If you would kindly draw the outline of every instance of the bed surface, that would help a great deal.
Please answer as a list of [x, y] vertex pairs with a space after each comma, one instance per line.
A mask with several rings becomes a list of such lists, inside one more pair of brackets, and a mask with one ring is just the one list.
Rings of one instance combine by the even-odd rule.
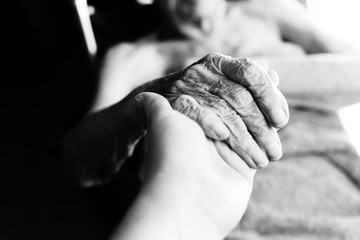
[[259, 171], [255, 177], [254, 190], [245, 216], [237, 227], [227, 239], [267, 240], [292, 239], [300, 240], [336, 239], [360, 240], [360, 159], [354, 147], [350, 142], [337, 113], [338, 107], [359, 101], [360, 95], [360, 61], [356, 58], [337, 55], [318, 55], [298, 58], [266, 59], [270, 66], [278, 72], [281, 80], [280, 88], [288, 98], [290, 107], [290, 122], [280, 133], [284, 154], [282, 160], [271, 164], [266, 168]]

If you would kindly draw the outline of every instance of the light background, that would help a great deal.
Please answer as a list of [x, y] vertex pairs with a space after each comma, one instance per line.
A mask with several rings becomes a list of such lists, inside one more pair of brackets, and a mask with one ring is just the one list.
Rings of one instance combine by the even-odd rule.
[[308, 0], [307, 5], [309, 12], [313, 19], [321, 26], [346, 41], [360, 47], [360, 0]]
[[[352, 44], [360, 48], [360, 0], [308, 0], [307, 4], [311, 17], [321, 26], [347, 42]], [[339, 109], [339, 115], [343, 125], [348, 134], [350, 139], [356, 148], [360, 156], [360, 103]], [[360, 75], [359, 80], [360, 82]]]

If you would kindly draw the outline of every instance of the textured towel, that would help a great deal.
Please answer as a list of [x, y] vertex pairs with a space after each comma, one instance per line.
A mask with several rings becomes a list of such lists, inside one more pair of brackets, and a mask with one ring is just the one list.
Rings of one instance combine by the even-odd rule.
[[[280, 131], [280, 137], [283, 144], [284, 156], [281, 160], [258, 172], [255, 179], [253, 192], [247, 212], [238, 226], [227, 239], [232, 240], [276, 240], [303, 240], [335, 239], [360, 240], [360, 159], [354, 148], [350, 143], [347, 135], [342, 126], [336, 111], [337, 106], [345, 105], [352, 101], [360, 101], [360, 61], [340, 56], [314, 56], [296, 60], [268, 60], [270, 66], [279, 73], [283, 85], [279, 86], [289, 98], [291, 119], [287, 127]], [[347, 86], [337, 87], [342, 84], [347, 84]], [[315, 85], [311, 87], [310, 83]]]

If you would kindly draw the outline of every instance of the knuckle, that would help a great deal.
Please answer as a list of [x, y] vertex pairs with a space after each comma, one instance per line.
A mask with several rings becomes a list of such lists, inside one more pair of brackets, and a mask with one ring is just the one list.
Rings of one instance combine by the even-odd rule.
[[278, 137], [276, 130], [269, 126], [265, 118], [261, 117], [251, 121], [251, 124], [247, 124], [247, 128], [253, 139], [255, 139], [258, 144], [262, 146], [266, 146], [271, 143], [275, 141], [277, 141]]
[[210, 87], [206, 90], [210, 93], [216, 95], [220, 95], [223, 93], [221, 92], [226, 92], [230, 91], [230, 87], [229, 89], [224, 83], [223, 85], [223, 81], [214, 81], [214, 83], [209, 86]]
[[239, 64], [242, 67], [240, 68], [244, 73], [248, 72], [249, 67], [250, 68], [253, 68], [255, 66], [254, 61], [253, 59], [246, 57], [242, 57], [244, 58], [238, 58], [237, 60]]
[[249, 106], [249, 107], [241, 109], [241, 113], [240, 114], [243, 119], [245, 123], [247, 128], [252, 135], [257, 138], [262, 138], [265, 136], [269, 135], [270, 131], [271, 133], [271, 128], [264, 115], [260, 110], [254, 101]]
[[229, 124], [236, 122], [238, 120], [238, 116], [236, 112], [232, 110], [228, 110], [224, 112], [224, 110], [221, 115], [223, 119], [224, 118], [227, 121], [225, 122], [231, 123]]
[[211, 126], [214, 120], [214, 115], [213, 115], [211, 110], [203, 108], [201, 111], [199, 111], [197, 118], [198, 119], [198, 123], [202, 126], [209, 128], [211, 128]]
[[261, 102], [265, 103], [269, 103], [275, 101], [276, 97], [277, 99], [277, 95], [274, 90], [274, 89], [271, 84], [263, 82], [262, 82], [258, 84], [251, 87], [250, 86], [250, 90], [253, 94], [253, 97]]
[[196, 110], [196, 106], [197, 104], [195, 100], [189, 96], [185, 95], [180, 95], [180, 96], [170, 101], [170, 103], [173, 108], [174, 109], [180, 112], [185, 114], [189, 113], [197, 111]]
[[209, 53], [207, 56], [206, 54], [206, 59], [209, 60], [213, 60], [221, 57], [223, 55], [221, 54], [216, 52], [213, 52]]
[[253, 137], [257, 138], [266, 139], [274, 139], [273, 131], [271, 129], [268, 125], [264, 117], [256, 117], [258, 118], [254, 118], [248, 126], [247, 126], [249, 131]]
[[238, 132], [234, 133], [234, 137], [240, 146], [242, 146], [243, 149], [246, 149], [247, 146], [253, 143], [254, 140], [253, 139], [249, 132], [245, 130], [241, 131], [236, 131]]
[[243, 64], [245, 65], [248, 64], [253, 64], [255, 60], [251, 58], [247, 57], [241, 57], [243, 58], [238, 58], [238, 61]]
[[[168, 90], [169, 94], [174, 94], [176, 95], [183, 94], [191, 96], [195, 96], [198, 95], [199, 91], [203, 90], [205, 88], [205, 84], [201, 83], [194, 82], [188, 80], [193, 78], [189, 77], [189, 78], [181, 79], [175, 81], [169, 86]], [[195, 78], [192, 79], [196, 79], [196, 76]]]
[[194, 104], [196, 103], [195, 99], [188, 95], [180, 95], [177, 100], [180, 102], [185, 102], [190, 104]]
[[179, 80], [174, 81], [171, 86], [169, 90], [171, 94], [177, 94], [182, 93], [184, 88], [185, 88], [186, 84], [185, 85], [184, 81], [179, 79]]
[[207, 89], [213, 85], [217, 80], [217, 77], [212, 70], [208, 65], [207, 63], [202, 63], [204, 64], [200, 64], [194, 65], [185, 70], [180, 80], [181, 82], [176, 85], [181, 88], [187, 87], [189, 89], [187, 90], [196, 89]]
[[255, 86], [262, 85], [268, 82], [269, 80], [266, 72], [256, 65], [250, 65], [245, 68], [244, 69], [244, 77], [250, 80], [249, 81], [250, 86]]
[[236, 112], [234, 110], [225, 100], [221, 99], [219, 99], [219, 101], [215, 104], [211, 104], [209, 107], [215, 111], [220, 116], [228, 121], [236, 121], [236, 120], [238, 116]]
[[233, 91], [229, 96], [231, 103], [232, 108], [243, 118], [248, 117], [253, 118], [262, 116], [262, 114], [259, 108], [258, 104], [254, 99], [250, 92], [246, 89], [242, 90]]
[[269, 88], [271, 80], [266, 70], [262, 67], [252, 61], [248, 60], [243, 60], [242, 63], [242, 67], [238, 69], [238, 76], [242, 77], [242, 82], [244, 86], [249, 87], [253, 87], [255, 91], [256, 89], [261, 87], [265, 87]]
[[234, 105], [235, 110], [239, 110], [246, 109], [253, 106], [255, 104], [254, 99], [250, 92], [246, 89], [244, 88], [240, 89], [242, 88], [238, 89], [234, 89], [229, 91], [229, 96]]
[[205, 58], [206, 62], [212, 66], [216, 68], [214, 69], [220, 69], [222, 61], [224, 61], [225, 57], [225, 55], [215, 52], [211, 52], [213, 53], [209, 53]]
[[198, 64], [200, 65], [195, 65], [190, 68], [187, 70], [185, 75], [184, 76], [184, 81], [188, 82], [189, 83], [194, 83], [205, 82], [203, 81], [207, 79], [209, 73], [206, 70], [202, 64]]
[[199, 104], [200, 105], [204, 107], [212, 108], [213, 107], [212, 100], [210, 97], [204, 96], [196, 96], [196, 99]]

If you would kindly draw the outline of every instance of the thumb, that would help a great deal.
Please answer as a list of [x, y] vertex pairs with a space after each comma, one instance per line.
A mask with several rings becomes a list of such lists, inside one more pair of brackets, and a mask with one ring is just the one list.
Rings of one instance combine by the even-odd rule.
[[168, 115], [173, 113], [174, 110], [172, 108], [169, 102], [162, 96], [158, 94], [149, 92], [145, 92], [138, 94], [135, 98], [135, 100], [138, 108], [142, 111], [146, 118], [148, 122], [155, 117], [159, 117], [159, 118], [168, 116]]

